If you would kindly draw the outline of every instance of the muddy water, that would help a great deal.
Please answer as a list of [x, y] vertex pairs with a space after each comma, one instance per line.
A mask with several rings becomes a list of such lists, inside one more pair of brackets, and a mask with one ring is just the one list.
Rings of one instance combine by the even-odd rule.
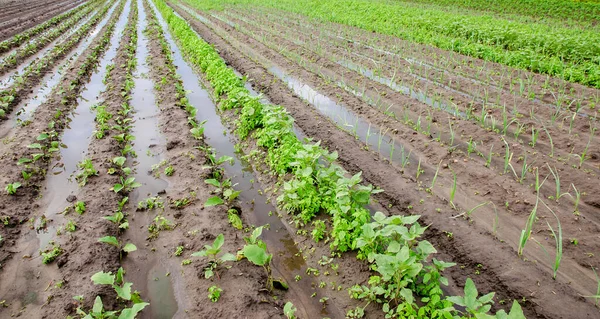
[[[117, 46], [110, 46], [100, 61], [99, 68], [92, 74], [90, 82], [86, 86], [78, 99], [78, 104], [69, 127], [63, 133], [62, 140], [64, 144], [60, 149], [60, 155], [53, 162], [46, 177], [43, 198], [44, 215], [48, 221], [47, 228], [41, 232], [31, 231], [24, 234], [15, 247], [21, 256], [29, 256], [33, 258], [14, 258], [4, 266], [2, 278], [0, 282], [0, 295], [8, 291], [19, 299], [19, 303], [12, 303], [15, 312], [29, 304], [41, 306], [45, 301], [41, 297], [44, 289], [60, 280], [60, 276], [55, 267], [49, 267], [42, 264], [38, 251], [46, 247], [56, 235], [56, 231], [66, 222], [66, 218], [59, 214], [70, 203], [66, 201], [67, 196], [78, 194], [78, 184], [71, 176], [76, 170], [77, 163], [85, 156], [94, 126], [94, 114], [89, 108], [98, 102], [97, 98], [104, 87], [102, 80], [105, 74], [107, 66], [115, 55], [117, 50]], [[127, 21], [128, 7], [126, 7], [118, 21], [110, 43], [118, 43], [118, 39]], [[31, 318], [43, 316], [30, 314], [25, 316]], [[39, 310], [35, 307], [28, 310], [35, 312]], [[102, 28], [101, 24], [96, 28]]]
[[[40, 82], [41, 84], [32, 90], [38, 93], [24, 105], [17, 113], [17, 115], [14, 120], [16, 125], [17, 124], [30, 120], [37, 107], [45, 102], [55, 86], [57, 85], [62, 75], [61, 71], [68, 69], [73, 61], [75, 61], [78, 56], [89, 47], [94, 37], [108, 20], [103, 20], [92, 32], [90, 37], [88, 37], [78, 44], [77, 47], [68, 54], [62, 59], [62, 63], [55, 67], [49, 72], [44, 77]], [[112, 10], [108, 12], [107, 17], [110, 17]], [[117, 25], [117, 31], [121, 23], [121, 20]]]
[[[0, 89], [4, 89], [12, 85], [17, 78], [29, 67], [33, 66], [37, 59], [43, 57], [59, 43], [63, 41], [72, 35], [86, 23], [96, 14], [98, 10], [96, 10], [82, 19], [66, 32], [50, 43], [44, 48], [35, 54], [25, 59], [12, 71], [0, 77]], [[105, 24], [107, 20], [106, 17], [109, 17], [118, 5], [115, 3], [111, 9], [107, 13], [104, 19], [100, 24]], [[91, 36], [95, 35], [93, 32]]]
[[[181, 53], [168, 32], [165, 35], [173, 51], [174, 63], [188, 93], [187, 98], [193, 105], [198, 106], [198, 113], [196, 117], [198, 121], [208, 120], [205, 126], [205, 136], [208, 144], [215, 148], [218, 156], [226, 155], [235, 158], [234, 165], [225, 165], [224, 169], [233, 182], [238, 184], [236, 189], [241, 190], [240, 199], [245, 213], [252, 219], [251, 223], [257, 225], [270, 224], [270, 230], [263, 232], [262, 238], [267, 244], [269, 250], [274, 256], [273, 260], [274, 276], [283, 278], [290, 286], [288, 296], [298, 309], [299, 317], [307, 318], [328, 317], [343, 317], [342, 310], [334, 309], [330, 304], [325, 308], [319, 303], [317, 298], [310, 298], [311, 293], [315, 292], [316, 283], [311, 279], [306, 278], [298, 282], [293, 281], [295, 275], [306, 270], [306, 265], [291, 237], [287, 228], [275, 214], [269, 217], [269, 212], [276, 212], [276, 208], [269, 203], [256, 184], [251, 180], [258, 180], [249, 164], [241, 160], [242, 154], [235, 153], [234, 138], [222, 123], [215, 106], [206, 90], [200, 85], [198, 77], [194, 71], [183, 59]], [[164, 30], [169, 30], [159, 13], [157, 14], [160, 23]], [[252, 201], [256, 204], [252, 206], [245, 204]]]
[[[97, 71], [92, 74], [89, 82], [78, 98], [78, 103], [68, 127], [63, 133], [59, 157], [54, 160], [46, 178], [46, 188], [47, 192], [44, 196], [47, 200], [45, 216], [54, 219], [54, 223], [48, 227], [47, 231], [39, 234], [40, 248], [44, 247], [53, 237], [57, 228], [66, 221], [59, 213], [70, 204], [66, 199], [70, 195], [77, 196], [79, 187], [74, 175], [78, 171], [77, 164], [86, 157], [88, 146], [91, 140], [94, 127], [95, 112], [91, 108], [99, 103], [98, 97], [105, 88], [103, 80], [106, 74], [106, 68], [115, 56], [118, 48], [114, 43], [118, 43], [119, 38], [125, 27], [130, 8], [126, 6], [120, 16], [111, 39], [111, 44], [105, 54], [101, 59]], [[94, 39], [91, 37], [85, 40], [88, 44]], [[97, 29], [101, 29], [100, 24]]]
[[[17, 51], [36, 41], [40, 38], [46, 35], [51, 32], [52, 32], [52, 28], [49, 28], [49, 29], [29, 38], [28, 40], [13, 48], [0, 55], [0, 63], [1, 63], [9, 56], [13, 54]], [[64, 14], [66, 14], [71, 11], [77, 10], [78, 9], [86, 3], [82, 3], [78, 5], [69, 10], [65, 11]], [[75, 15], [78, 14], [77, 12]]]
[[[135, 84], [130, 102], [134, 112], [134, 122], [131, 132], [136, 138], [133, 142], [133, 147], [137, 155], [133, 163], [135, 171], [134, 178], [143, 185], [130, 194], [129, 202], [132, 207], [129, 211], [135, 211], [135, 206], [140, 200], [152, 196], [156, 196], [168, 188], [168, 182], [152, 175], [152, 166], [160, 163], [166, 150], [166, 140], [160, 132], [158, 120], [160, 112], [156, 102], [153, 81], [149, 78], [148, 51], [148, 39], [143, 31], [147, 28], [147, 18], [141, 0], [133, 0], [133, 4], [138, 6], [138, 18], [136, 58], [138, 63], [134, 75]], [[128, 276], [136, 288], [141, 291], [144, 300], [150, 303], [149, 308], [141, 314], [140, 318], [164, 319], [171, 318], [177, 313], [179, 307], [175, 298], [173, 286], [170, 278], [165, 275], [170, 272], [174, 273], [173, 280], [178, 280], [177, 269], [169, 267], [168, 261], [163, 260], [146, 245], [147, 227], [153, 220], [155, 216], [149, 212], [133, 213], [134, 218], [129, 218], [130, 230], [126, 232], [127, 238], [139, 248], [135, 256], [144, 256], [140, 258], [128, 258], [123, 261], [124, 268], [129, 270]]]

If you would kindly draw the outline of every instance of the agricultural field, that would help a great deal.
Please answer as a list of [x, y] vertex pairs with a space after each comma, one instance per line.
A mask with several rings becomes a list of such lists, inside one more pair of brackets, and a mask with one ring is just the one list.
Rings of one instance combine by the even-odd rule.
[[598, 111], [600, 107], [600, 5], [595, 1], [547, 0], [464, 0], [86, 0], [0, 0], [0, 318], [478, 318], [600, 318], [600, 139]]

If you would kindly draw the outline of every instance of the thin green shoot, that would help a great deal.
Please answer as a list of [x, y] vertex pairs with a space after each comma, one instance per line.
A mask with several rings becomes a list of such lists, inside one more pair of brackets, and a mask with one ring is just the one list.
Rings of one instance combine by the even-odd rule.
[[533, 225], [536, 219], [537, 212], [539, 201], [539, 196], [537, 196], [536, 201], [536, 203], [529, 216], [526, 223], [525, 229], [522, 230], [519, 242], [518, 253], [519, 256], [522, 256], [524, 248], [531, 235]]

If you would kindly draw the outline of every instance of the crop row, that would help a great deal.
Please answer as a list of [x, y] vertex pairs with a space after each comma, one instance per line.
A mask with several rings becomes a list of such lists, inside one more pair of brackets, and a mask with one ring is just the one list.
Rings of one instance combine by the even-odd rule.
[[[404, 109], [404, 119], [401, 113], [398, 113], [398, 117], [393, 117], [394, 120], [401, 122], [410, 130], [408, 131], [399, 127], [395, 128], [400, 135], [413, 134], [412, 130], [421, 134], [428, 139], [437, 136], [434, 141], [441, 142], [441, 146], [447, 146], [449, 154], [462, 152], [467, 156], [465, 160], [473, 160], [511, 179], [511, 173], [513, 173], [515, 179], [518, 183], [526, 185], [525, 181], [538, 180], [542, 172], [534, 169], [532, 163], [536, 162], [536, 157], [524, 152], [520, 153], [519, 148], [507, 143], [501, 144], [507, 151], [503, 154], [495, 153], [491, 152], [498, 149], [498, 145], [487, 146], [484, 150], [483, 145], [479, 140], [485, 140], [484, 136], [489, 133], [483, 131], [477, 139], [472, 138], [464, 140], [462, 136], [455, 136], [455, 132], [461, 131], [462, 127], [459, 123], [450, 121], [446, 127], [432, 121], [434, 117], [446, 116], [435, 111], [428, 110], [427, 115], [418, 113], [418, 117], [413, 117], [407, 113], [408, 109]], [[361, 135], [357, 135], [357, 124], [351, 118], [350, 123], [342, 123], [335, 118], [331, 120], [338, 123], [338, 127], [366, 143], [366, 147], [372, 147], [378, 151], [384, 157], [389, 156], [390, 162], [396, 162], [398, 152], [394, 152], [394, 139], [389, 137], [386, 133], [389, 120], [379, 121], [379, 123], [383, 129], [379, 128], [375, 125], [369, 124], [369, 129]], [[310, 67], [311, 62], [301, 58], [297, 65], [323, 78], [324, 81], [317, 85], [331, 85], [336, 86], [332, 83], [340, 83], [340, 78], [330, 78], [328, 71], [324, 66]], [[429, 176], [433, 176], [435, 171], [436, 178], [440, 167], [430, 166], [424, 161], [422, 166], [419, 158], [419, 165], [416, 172], [416, 180], [420, 182], [420, 175], [427, 172]], [[413, 169], [408, 167], [410, 155], [409, 150], [402, 146], [400, 150], [401, 158], [397, 163], [402, 167], [401, 173], [409, 173], [408, 170], [413, 171]], [[572, 184], [575, 194], [565, 193], [571, 197], [573, 204], [573, 214], [579, 214], [579, 207], [581, 196], [581, 192]], [[562, 194], [558, 183], [556, 188], [549, 184], [544, 185], [545, 193], [551, 198], [556, 198], [557, 204], [560, 197], [556, 193]], [[558, 153], [554, 154], [553, 144], [551, 144], [552, 149], [548, 148], [541, 148], [537, 143], [538, 136], [541, 129], [534, 128], [533, 140], [530, 145], [537, 150], [546, 149], [556, 156]], [[293, 44], [281, 43], [275, 46], [267, 44], [271, 49], [288, 56], [285, 52], [293, 46]], [[591, 136], [578, 160], [579, 168], [589, 158], [588, 151], [590, 147]], [[456, 176], [447, 201], [455, 208], [453, 201], [456, 194]], [[561, 181], [557, 170], [548, 165], [549, 170], [548, 175], [552, 173], [557, 181]], [[251, 35], [257, 38], [259, 42], [264, 42], [277, 37], [276, 35], [258, 37]], [[360, 98], [365, 98], [365, 104], [371, 102], [368, 97], [363, 92], [356, 95]], [[537, 193], [543, 185], [531, 183], [530, 186]], [[470, 216], [473, 211], [483, 205], [489, 204], [489, 202], [485, 202], [470, 210], [466, 216]], [[506, 127], [512, 125], [511, 121], [504, 121], [505, 128], [503, 134], [506, 134]], [[384, 148], [389, 147], [389, 153], [385, 152], [381, 153], [382, 141]], [[435, 182], [435, 176], [433, 181], [428, 189], [429, 192], [434, 188]], [[351, 78], [347, 72], [343, 77], [346, 81]], [[474, 153], [482, 158], [480, 160], [470, 156]], [[306, 56], [308, 60], [311, 60], [310, 55], [304, 52], [302, 56]], [[242, 25], [236, 25], [236, 30], [243, 30]], [[383, 108], [385, 114], [390, 113], [389, 109]], [[292, 61], [300, 57], [293, 54]], [[521, 162], [522, 166], [516, 164], [514, 160], [518, 158], [517, 162]], [[502, 206], [505, 202], [496, 202], [497, 205]], [[460, 178], [468, 178], [466, 175]], [[232, 43], [233, 46], [240, 46], [235, 44]], [[389, 93], [384, 91], [379, 93]], [[414, 173], [408, 175], [415, 176]], [[574, 181], [573, 176], [570, 181]], [[405, 155], [407, 151], [409, 155]], [[459, 116], [458, 111], [456, 116]]]
[[[461, 313], [453, 308], [453, 304], [464, 304], [463, 296], [443, 299], [440, 285], [446, 282], [439, 272], [453, 264], [435, 260], [427, 264], [428, 257], [437, 251], [428, 241], [418, 239], [426, 228], [417, 223], [419, 216], [396, 216], [386, 217], [381, 213], [375, 213], [373, 223], [367, 206], [370, 201], [371, 194], [382, 191], [361, 184], [360, 173], [351, 177], [339, 166], [334, 164], [338, 154], [325, 151], [318, 143], [300, 142], [293, 132], [293, 120], [283, 107], [263, 104], [258, 99], [251, 96], [233, 70], [227, 67], [213, 47], [199, 38], [183, 19], [176, 16], [164, 2], [158, 0], [154, 2], [166, 19], [173, 34], [179, 41], [185, 56], [204, 73], [214, 90], [213, 94], [222, 111], [237, 109], [240, 115], [236, 123], [236, 131], [241, 141], [253, 137], [259, 147], [250, 157], [256, 157], [264, 151], [266, 163], [274, 173], [281, 177], [283, 185], [278, 201], [281, 206], [295, 215], [299, 224], [307, 224], [321, 211], [327, 212], [332, 218], [331, 249], [340, 253], [351, 250], [358, 250], [358, 258], [367, 259], [378, 275], [372, 276], [368, 286], [353, 286], [350, 291], [352, 297], [366, 301], [382, 303], [384, 311], [393, 317], [404, 317], [418, 315], [435, 318]], [[473, 283], [469, 278], [467, 285], [468, 313], [487, 313], [493, 293], [478, 299]], [[348, 316], [363, 317], [365, 308], [360, 307], [349, 311]], [[521, 310], [516, 302], [512, 310], [515, 314]], [[480, 300], [478, 304], [470, 303], [471, 299]], [[421, 298], [418, 303], [416, 295]], [[498, 315], [506, 314], [502, 311]]]
[[5, 58], [0, 65], [0, 74], [4, 74], [11, 68], [19, 64], [23, 59], [33, 55], [41, 49], [50, 43], [70, 29], [80, 20], [97, 7], [93, 5], [89, 5], [72, 17], [55, 27], [48, 32], [43, 34], [38, 38], [17, 50]]
[[433, 4], [448, 7], [456, 7], [469, 8], [484, 11], [503, 13], [512, 13], [534, 17], [538, 17], [559, 19], [565, 21], [593, 22], [600, 14], [600, 5], [592, 1], [551, 0], [508, 0], [494, 1], [493, 5], [484, 0], [407, 0], [411, 2]]
[[36, 82], [40, 80], [40, 74], [46, 71], [53, 66], [54, 62], [58, 60], [77, 44], [83, 38], [88, 35], [88, 31], [98, 23], [112, 6], [115, 1], [112, 1], [107, 4], [71, 36], [55, 46], [48, 54], [38, 60], [33, 64], [29, 66], [16, 78], [15, 83], [10, 87], [0, 92], [0, 119], [4, 118], [6, 114], [11, 112], [13, 107], [19, 102], [20, 95], [29, 87], [35, 85]]
[[[414, 95], [420, 101], [440, 110], [428, 111], [428, 119], [434, 114], [446, 112], [452, 115], [479, 125], [485, 130], [501, 134], [507, 138], [512, 138], [523, 145], [540, 148], [538, 141], [540, 131], [551, 141], [551, 134], [557, 136], [562, 132], [559, 127], [571, 134], [575, 121], [579, 120], [576, 111], [566, 115], [567, 109], [558, 109], [551, 113], [551, 120], [540, 119], [533, 111], [529, 112], [529, 120], [516, 110], [516, 104], [513, 110], [487, 102], [487, 98], [481, 102], [476, 103], [474, 99], [464, 99], [461, 95], [445, 100], [436, 94], [420, 93], [414, 82], [406, 87], [407, 92], [403, 92], [394, 81], [374, 74], [383, 74], [382, 70], [371, 71], [359, 64], [349, 67], [349, 72], [336, 73], [329, 70], [331, 64], [320, 65], [311, 61], [322, 61], [322, 57], [331, 59], [334, 64], [342, 58], [335, 54], [342, 54], [339, 49], [320, 47], [318, 41], [311, 41], [309, 36], [298, 41], [282, 40], [290, 37], [292, 33], [284, 33], [285, 37], [279, 37], [284, 27], [262, 29], [258, 32], [243, 25], [236, 24], [237, 30], [253, 38], [298, 64], [298, 66], [317, 74], [329, 83], [335, 83], [342, 88], [349, 91], [386, 114], [397, 120], [404, 118], [405, 124], [419, 122], [415, 129], [428, 136], [436, 136], [436, 129], [421, 123], [422, 104], [411, 107], [413, 115], [407, 113], [409, 107], [399, 110], [387, 99], [388, 93], [375, 96], [365, 91], [365, 86], [359, 86], [361, 79], [368, 78], [404, 95]], [[595, 131], [592, 129], [587, 140], [580, 139], [581, 144], [574, 148], [570, 148], [571, 155], [555, 150], [553, 143], [548, 147], [542, 147], [551, 157], [557, 156], [559, 160], [566, 162], [572, 157], [577, 157], [577, 163], [573, 166], [581, 168], [587, 159], [590, 145]], [[254, 23], [248, 22], [251, 26], [268, 25], [267, 22]], [[577, 132], [579, 137], [587, 136], [587, 132]], [[365, 63], [361, 60], [353, 59], [354, 63]], [[402, 79], [402, 72], [394, 76]], [[455, 147], [454, 143], [450, 143], [450, 148]], [[575, 150], [581, 153], [572, 154]]]
[[8, 51], [12, 48], [18, 46], [27, 41], [33, 37], [59, 24], [64, 20], [69, 18], [74, 15], [83, 10], [90, 7], [94, 7], [95, 1], [91, 1], [83, 5], [60, 15], [54, 17], [49, 20], [34, 27], [26, 31], [13, 36], [9, 39], [0, 42], [0, 54]]
[[[442, 49], [455, 51], [459, 53], [532, 71], [560, 77], [571, 82], [576, 82], [595, 87], [600, 87], [600, 70], [597, 59], [600, 48], [597, 34], [544, 28], [533, 29], [529, 26], [499, 19], [491, 21], [485, 17], [469, 16], [459, 16], [441, 11], [407, 7], [397, 4], [383, 2], [349, 1], [325, 2], [313, 1], [299, 3], [291, 1], [254, 1], [253, 4], [268, 6], [304, 14], [318, 19], [360, 27], [370, 31], [397, 36], [401, 38], [420, 43], [430, 44]], [[207, 5], [205, 0], [195, 1]]]
[[[345, 25], [341, 25], [309, 19], [299, 14], [265, 7], [250, 7], [243, 11], [252, 12], [254, 16], [264, 16], [272, 21], [277, 21], [281, 24], [311, 33], [318, 33], [321, 38], [325, 37], [334, 43], [338, 43], [343, 47], [355, 48], [360, 51], [369, 52], [361, 54], [368, 56], [382, 57], [399, 65], [423, 77], [427, 77], [428, 73], [434, 71], [438, 75], [428, 77], [460, 91], [464, 86], [469, 87], [471, 82], [483, 87], [479, 91], [479, 96], [493, 96], [493, 90], [501, 90], [508, 91], [513, 95], [532, 100], [539, 99], [551, 105], [558, 105], [562, 106], [570, 103], [572, 109], [581, 104], [585, 107], [590, 107], [588, 114], [592, 115], [595, 108], [600, 102], [597, 90], [579, 85], [573, 85], [558, 78], [534, 74], [524, 70], [479, 60], [450, 51], [444, 51], [429, 45], [417, 45], [413, 42], [402, 40], [396, 37], [380, 34], [375, 37], [372, 33], [362, 29]], [[448, 75], [457, 75], [459, 82]], [[449, 82], [442, 83], [443, 79]]]
[[[114, 19], [107, 27], [106, 31], [101, 38], [82, 62], [77, 72], [70, 78], [64, 80], [68, 81], [56, 89], [59, 99], [61, 108], [56, 108], [52, 122], [48, 123], [47, 129], [40, 133], [36, 138], [34, 143], [28, 145], [29, 153], [27, 156], [19, 158], [17, 164], [23, 167], [21, 174], [25, 185], [29, 185], [30, 178], [37, 174], [40, 178], [45, 175], [47, 166], [54, 155], [59, 150], [60, 138], [60, 134], [66, 126], [66, 115], [70, 110], [70, 106], [77, 101], [78, 96], [82, 86], [89, 77], [91, 73], [97, 65], [100, 57], [105, 51], [110, 43], [110, 37], [114, 31], [117, 19]], [[122, 2], [116, 12], [121, 12], [123, 8], [124, 2]], [[21, 185], [18, 181], [16, 184]]]

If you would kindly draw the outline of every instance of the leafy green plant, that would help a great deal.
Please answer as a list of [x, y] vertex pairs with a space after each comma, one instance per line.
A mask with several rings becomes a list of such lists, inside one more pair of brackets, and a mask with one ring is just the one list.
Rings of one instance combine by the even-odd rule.
[[130, 243], [120, 243], [116, 237], [112, 236], [106, 236], [99, 239], [98, 238], [98, 242], [100, 242], [108, 244], [113, 246], [119, 249], [119, 254], [120, 258], [122, 258], [124, 254], [128, 254], [129, 253], [137, 250], [137, 248], [134, 244]]
[[322, 220], [316, 220], [312, 222], [312, 224], [314, 228], [312, 232], [312, 237], [315, 242], [318, 242], [324, 238], [325, 238], [326, 225], [324, 221]]
[[208, 296], [209, 300], [214, 303], [218, 302], [219, 299], [223, 290], [219, 287], [215, 285], [214, 285], [208, 288], [209, 295], [208, 293]]
[[216, 179], [206, 179], [205, 183], [213, 186], [217, 188], [213, 192], [221, 195], [222, 199], [221, 202], [214, 197], [209, 198], [205, 204], [206, 207], [223, 204], [225, 202], [230, 203], [238, 197], [241, 191], [236, 191], [232, 188], [238, 184], [232, 184], [229, 178], [220, 182]]
[[157, 197], [150, 197], [138, 202], [137, 209], [140, 210], [151, 210], [157, 208], [164, 209], [164, 203], [159, 196], [155, 196]]
[[228, 210], [228, 219], [231, 225], [235, 228], [239, 230], [240, 230], [243, 228], [243, 224], [241, 219], [238, 214], [237, 210], [233, 208]]
[[49, 264], [53, 262], [58, 256], [62, 254], [63, 251], [59, 244], [52, 242], [49, 243], [52, 245], [50, 248], [46, 248], [44, 251], [40, 251], [40, 255], [42, 256], [42, 263], [45, 264]]
[[86, 210], [86, 206], [85, 202], [81, 201], [77, 201], [75, 205], [74, 204], [74, 209], [78, 214], [82, 215]]
[[79, 307], [77, 309], [77, 314], [87, 319], [134, 319], [149, 303], [143, 302], [138, 293], [132, 291], [132, 283], [124, 281], [124, 271], [122, 267], [120, 267], [115, 275], [110, 272], [97, 272], [90, 278], [95, 285], [109, 285], [114, 289], [120, 299], [124, 301], [130, 301], [134, 302], [131, 308], [126, 307], [120, 310], [112, 311], [105, 311], [100, 295], [96, 297], [92, 310], [88, 314]]
[[296, 319], [295, 312], [297, 311], [296, 307], [289, 301], [285, 303], [283, 310], [285, 315], [287, 319]]
[[170, 166], [167, 166], [164, 170], [165, 175], [168, 176], [172, 176], [174, 173], [174, 169], [172, 165], [168, 165]]
[[231, 261], [235, 261], [237, 260], [236, 256], [230, 253], [221, 253], [221, 248], [224, 243], [224, 234], [219, 234], [211, 245], [205, 245], [203, 250], [196, 252], [191, 255], [193, 257], [209, 257], [209, 265], [204, 269], [205, 273], [205, 278], [210, 278], [215, 275], [219, 278], [219, 275], [217, 271], [218, 267], [226, 262]]
[[116, 193], [123, 191], [126, 193], [128, 193], [135, 188], [142, 186], [141, 183], [135, 182], [135, 178], [133, 177], [129, 177], [125, 179], [122, 177], [120, 177], [121, 183], [118, 183], [113, 186], [110, 190], [112, 190]]
[[77, 165], [80, 170], [81, 168], [81, 171], [77, 173], [76, 178], [76, 179], [81, 187], [82, 186], [86, 185], [87, 181], [90, 176], [97, 176], [99, 172], [95, 169], [91, 160], [91, 159], [86, 158], [79, 163]]
[[104, 219], [109, 221], [116, 225], [117, 225], [120, 230], [124, 230], [129, 228], [129, 224], [127, 220], [126, 220], [124, 215], [120, 210], [111, 215], [102, 217], [104, 218]]
[[16, 194], [17, 189], [21, 187], [21, 183], [17, 182], [13, 182], [15, 183], [11, 183], [6, 186], [5, 189], [9, 195], [13, 195]]

